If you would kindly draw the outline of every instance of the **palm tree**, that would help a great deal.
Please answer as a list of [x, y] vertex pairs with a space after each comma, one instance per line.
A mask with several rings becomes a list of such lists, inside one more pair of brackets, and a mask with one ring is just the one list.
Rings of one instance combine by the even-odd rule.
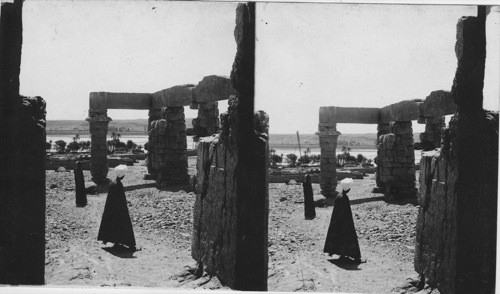
[[73, 142], [78, 142], [76, 141], [80, 140], [80, 138], [79, 134], [76, 134], [73, 138]]

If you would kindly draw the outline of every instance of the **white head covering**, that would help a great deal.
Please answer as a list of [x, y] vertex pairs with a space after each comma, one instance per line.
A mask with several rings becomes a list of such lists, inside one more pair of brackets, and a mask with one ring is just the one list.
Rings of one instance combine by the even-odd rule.
[[118, 165], [115, 169], [116, 176], [121, 178], [122, 177], [123, 177], [128, 169], [126, 165]]
[[352, 178], [347, 178], [343, 179], [340, 183], [341, 183], [341, 187], [343, 191], [347, 191], [347, 190], [351, 189], [352, 184], [353, 182]]

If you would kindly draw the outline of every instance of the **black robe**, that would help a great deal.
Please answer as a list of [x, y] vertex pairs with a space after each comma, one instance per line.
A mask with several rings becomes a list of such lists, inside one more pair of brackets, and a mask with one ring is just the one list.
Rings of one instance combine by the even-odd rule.
[[324, 248], [324, 252], [329, 254], [330, 256], [334, 254], [351, 257], [355, 259], [360, 259], [361, 257], [360, 250], [352, 216], [349, 199], [345, 191], [335, 199], [334, 206], [330, 223]]
[[87, 200], [85, 188], [84, 178], [83, 171], [81, 166], [81, 162], [77, 162], [76, 167], [74, 171], [75, 179], [75, 184], [76, 202], [76, 206], [79, 207], [83, 207], [87, 205]]
[[135, 248], [136, 244], [133, 230], [123, 186], [119, 178], [118, 178], [110, 184], [108, 193], [97, 239], [104, 242], [104, 243], [109, 242], [116, 244], [126, 245], [130, 248]]
[[316, 215], [315, 211], [314, 200], [313, 194], [312, 185], [310, 181], [310, 178], [306, 178], [306, 179], [303, 184], [304, 200], [304, 214], [306, 219], [314, 219]]

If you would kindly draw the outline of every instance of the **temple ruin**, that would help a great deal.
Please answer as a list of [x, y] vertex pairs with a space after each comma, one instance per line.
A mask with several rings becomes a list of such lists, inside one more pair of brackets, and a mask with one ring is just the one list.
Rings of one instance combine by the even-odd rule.
[[126, 93], [92, 92], [89, 98], [89, 116], [86, 120], [90, 122], [91, 144], [91, 170], [92, 180], [98, 184], [106, 184], [108, 171], [107, 156], [108, 152], [107, 143], [108, 124], [111, 119], [107, 115], [107, 109], [149, 109], [148, 130], [149, 134], [148, 143], [148, 171], [153, 179], [157, 180], [158, 186], [187, 183], [189, 177], [187, 171], [187, 156], [186, 129], [184, 113], [184, 106], [189, 106], [194, 109], [198, 109], [198, 116], [193, 123], [194, 127], [192, 133], [196, 136], [206, 136], [217, 133], [219, 124], [217, 101], [226, 100], [237, 92], [231, 87], [229, 78], [214, 75], [205, 77], [196, 85], [191, 84], [176, 86], [153, 93]]
[[414, 144], [412, 126], [412, 121], [416, 120], [420, 123], [426, 123], [426, 132], [421, 134], [425, 141], [426, 147], [433, 149], [440, 146], [441, 135], [440, 130], [444, 123], [444, 116], [455, 113], [456, 108], [450, 92], [440, 90], [431, 92], [425, 100], [418, 99], [402, 101], [382, 108], [321, 107], [319, 113], [319, 132], [315, 133], [320, 137], [321, 161], [320, 185], [322, 193], [326, 198], [336, 195], [337, 180], [336, 176], [337, 160], [336, 156], [337, 140], [340, 133], [337, 129], [337, 123], [377, 124], [377, 164], [376, 181], [380, 191], [384, 192], [385, 196], [388, 200], [400, 198], [416, 196]]
[[[463, 17], [458, 21], [456, 51], [458, 65], [451, 93], [441, 91], [433, 92], [423, 101], [405, 101], [382, 108], [357, 108], [325, 107], [320, 109], [319, 133], [322, 157], [321, 188], [326, 197], [333, 195], [336, 187], [335, 150], [338, 134], [336, 123], [369, 123], [378, 125], [380, 166], [376, 181], [389, 195], [406, 192], [394, 184], [396, 177], [413, 171], [411, 120], [426, 124], [425, 141], [429, 148], [443, 146], [422, 155], [420, 175], [419, 208], [414, 266], [422, 281], [444, 293], [493, 293], [495, 289], [498, 177], [498, 113], [483, 110], [483, 87], [485, 60], [485, 21], [487, 9], [479, 7], [477, 17]], [[263, 112], [253, 113], [255, 51], [255, 3], [238, 5], [235, 34], [238, 47], [230, 82], [238, 93], [230, 101], [229, 113], [222, 115], [221, 134], [200, 140], [192, 254], [203, 267], [233, 289], [250, 290], [267, 290], [267, 242], [268, 226], [267, 140], [268, 118]], [[1, 4], [0, 45], [0, 106], [1, 134], [0, 149], [0, 284], [43, 284], [45, 261], [45, 101], [40, 97], [24, 97], [19, 94], [19, 81], [22, 41], [22, 0]], [[215, 114], [214, 97], [203, 102], [202, 86], [197, 86], [179, 86], [179, 92], [189, 94], [176, 96], [186, 104], [169, 106], [153, 94], [92, 93], [89, 117], [96, 163], [92, 175], [98, 181], [105, 179], [107, 173], [105, 143], [108, 122], [107, 108], [150, 109], [150, 121], [156, 121], [152, 136], [171, 133], [176, 139], [182, 132], [182, 107], [196, 101], [208, 113]], [[205, 129], [208, 135], [218, 126], [216, 120], [201, 118], [195, 128]], [[438, 140], [443, 114], [455, 113], [442, 138]], [[225, 79], [223, 92], [213, 95], [226, 100], [231, 92]], [[168, 147], [168, 141], [158, 141], [178, 157], [182, 146]]]

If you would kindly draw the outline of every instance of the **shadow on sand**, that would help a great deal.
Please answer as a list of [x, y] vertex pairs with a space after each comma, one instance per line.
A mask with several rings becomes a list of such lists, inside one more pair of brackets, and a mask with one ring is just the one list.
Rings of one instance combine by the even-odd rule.
[[156, 187], [156, 183], [148, 183], [147, 184], [143, 184], [137, 185], [123, 187], [125, 192], [132, 191], [140, 189]]
[[350, 259], [346, 258], [338, 258], [336, 259], [328, 259], [329, 262], [343, 269], [348, 270], [362, 270], [358, 267], [360, 263]]
[[132, 255], [136, 252], [135, 251], [125, 247], [119, 246], [115, 246], [111, 247], [101, 247], [102, 249], [115, 256], [122, 258], [136, 258], [136, 257]]
[[369, 202], [382, 201], [384, 200], [384, 196], [381, 196], [377, 197], [373, 197], [357, 199], [350, 200], [350, 204], [352, 205], [356, 204], [360, 204]]
[[418, 200], [416, 197], [412, 198], [405, 198], [393, 200], [385, 200], [385, 196], [376, 196], [378, 197], [373, 197], [357, 199], [350, 200], [350, 204], [352, 205], [365, 203], [369, 202], [384, 201], [388, 204], [397, 205], [405, 205], [410, 204], [414, 206], [418, 206]]

